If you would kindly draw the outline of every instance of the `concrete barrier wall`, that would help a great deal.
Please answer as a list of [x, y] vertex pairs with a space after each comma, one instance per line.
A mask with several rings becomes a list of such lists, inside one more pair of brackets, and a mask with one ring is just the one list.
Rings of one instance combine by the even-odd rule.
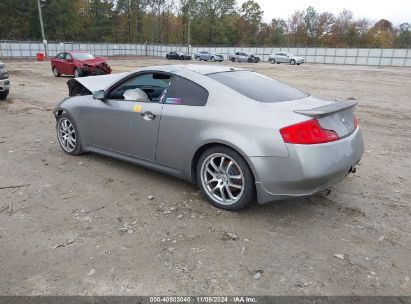
[[[289, 52], [301, 57], [308, 63], [335, 64], [367, 65], [374, 66], [411, 66], [411, 49], [385, 49], [351, 48], [303, 48], [281, 47], [202, 47], [191, 47], [189, 51], [187, 46], [164, 45], [126, 44], [102, 43], [49, 43], [47, 47], [49, 56], [55, 56], [60, 52], [65, 50], [86, 51], [98, 56], [149, 56], [164, 57], [170, 51], [175, 50], [193, 54], [202, 50], [209, 50], [221, 54], [227, 59], [229, 55], [237, 51], [241, 51], [258, 55], [263, 61], [267, 61], [270, 54], [282, 51]], [[0, 41], [0, 58], [26, 58], [35, 57], [37, 52], [44, 52], [44, 45], [40, 42], [32, 42]]]

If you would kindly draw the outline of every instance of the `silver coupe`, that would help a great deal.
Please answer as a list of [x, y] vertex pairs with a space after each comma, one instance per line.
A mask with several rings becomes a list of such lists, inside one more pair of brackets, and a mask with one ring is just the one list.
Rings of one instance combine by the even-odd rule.
[[149, 66], [129, 73], [88, 77], [75, 79], [71, 97], [66, 98], [57, 105], [54, 110], [58, 140], [63, 150], [70, 155], [77, 155], [86, 151], [99, 153], [163, 172], [199, 185], [206, 198], [217, 207], [228, 210], [240, 210], [256, 200], [260, 203], [310, 195], [327, 189], [354, 171], [363, 154], [363, 139], [353, 111], [356, 102], [349, 100], [336, 102], [316, 98], [276, 80], [251, 71], [224, 66], [188, 65]]

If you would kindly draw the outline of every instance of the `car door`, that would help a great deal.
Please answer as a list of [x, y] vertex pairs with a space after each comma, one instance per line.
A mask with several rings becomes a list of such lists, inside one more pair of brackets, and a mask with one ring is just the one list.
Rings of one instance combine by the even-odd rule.
[[[103, 100], [94, 100], [92, 113], [90, 115], [90, 121], [93, 129], [92, 142], [94, 146], [141, 159], [155, 161], [157, 139], [161, 114], [163, 105], [160, 101], [169, 85], [172, 77], [170, 74], [159, 72], [143, 72], [132, 75], [107, 92], [107, 98]], [[123, 97], [125, 92], [131, 92], [136, 89], [140, 89], [147, 94], [148, 99], [127, 100]]]
[[208, 99], [209, 94], [207, 90], [198, 84], [180, 76], [174, 76], [171, 84], [164, 101], [158, 139], [156, 162], [184, 171], [184, 166], [187, 162], [187, 157], [201, 132], [203, 126], [201, 120], [196, 121], [196, 118], [201, 117]]
[[283, 63], [283, 53], [277, 53], [276, 56], [276, 61], [281, 63], [282, 61]]
[[65, 57], [65, 53], [63, 52], [61, 53], [59, 53], [53, 60], [54, 67], [56, 67], [57, 71], [61, 74], [63, 74], [63, 62]]
[[245, 53], [240, 53], [242, 63], [243, 62], [248, 62], [248, 55]]
[[72, 56], [68, 53], [65, 53], [65, 58], [63, 62], [64, 62], [63, 64], [64, 74], [71, 75], [73, 75], [74, 71], [75, 65], [73, 61], [74, 60]]

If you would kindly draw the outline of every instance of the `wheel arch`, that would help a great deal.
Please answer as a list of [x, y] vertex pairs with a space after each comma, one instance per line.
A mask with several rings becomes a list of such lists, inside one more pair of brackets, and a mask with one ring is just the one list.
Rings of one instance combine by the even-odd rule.
[[228, 148], [239, 154], [247, 164], [251, 171], [254, 179], [255, 179], [255, 170], [245, 153], [238, 147], [230, 143], [219, 141], [213, 141], [211, 142], [204, 143], [199, 147], [197, 148], [193, 155], [191, 159], [189, 177], [190, 181], [194, 184], [196, 184], [197, 180], [197, 174], [196, 170], [197, 164], [202, 154], [208, 149], [215, 146], [220, 146]]

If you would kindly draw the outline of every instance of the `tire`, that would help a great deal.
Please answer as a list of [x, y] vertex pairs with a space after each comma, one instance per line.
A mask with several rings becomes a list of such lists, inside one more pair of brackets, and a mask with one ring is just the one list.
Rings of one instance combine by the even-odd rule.
[[[81, 143], [80, 135], [79, 134], [78, 129], [74, 121], [70, 115], [66, 113], [64, 113], [59, 116], [57, 120], [56, 125], [57, 138], [60, 145], [64, 152], [70, 155], [75, 156], [79, 155], [83, 153], [83, 149]], [[72, 142], [74, 138], [74, 143]], [[69, 124], [66, 123], [69, 122]]]
[[211, 61], [214, 62], [215, 62], [215, 58], [213, 57], [211, 57]]
[[224, 60], [219, 60], [219, 62], [222, 62]]
[[56, 67], [53, 67], [52, 70], [54, 76], [56, 77], [60, 77], [61, 75], [58, 71]]
[[196, 169], [197, 175], [197, 182], [205, 198], [212, 204], [218, 208], [231, 211], [237, 211], [245, 208], [253, 202], [255, 197], [255, 187], [253, 175], [248, 165], [241, 155], [229, 148], [224, 146], [213, 146], [203, 153], [198, 161]]
[[297, 63], [297, 65], [300, 65], [300, 63]]
[[80, 69], [78, 68], [74, 68], [74, 71], [73, 72], [74, 78], [78, 78], [82, 76], [82, 73]]
[[0, 100], [5, 100], [7, 97], [9, 93], [9, 90], [5, 90], [5, 91], [0, 92]]
[[295, 65], [295, 63], [296, 63], [294, 59], [291, 59], [290, 62], [291, 65]]
[[194, 58], [198, 61], [201, 61], [201, 57], [199, 56], [198, 56]]
[[167, 54], [166, 56], [166, 60], [170, 60], [170, 58]]
[[278, 64], [280, 64], [280, 62], [278, 61], [275, 62]]

